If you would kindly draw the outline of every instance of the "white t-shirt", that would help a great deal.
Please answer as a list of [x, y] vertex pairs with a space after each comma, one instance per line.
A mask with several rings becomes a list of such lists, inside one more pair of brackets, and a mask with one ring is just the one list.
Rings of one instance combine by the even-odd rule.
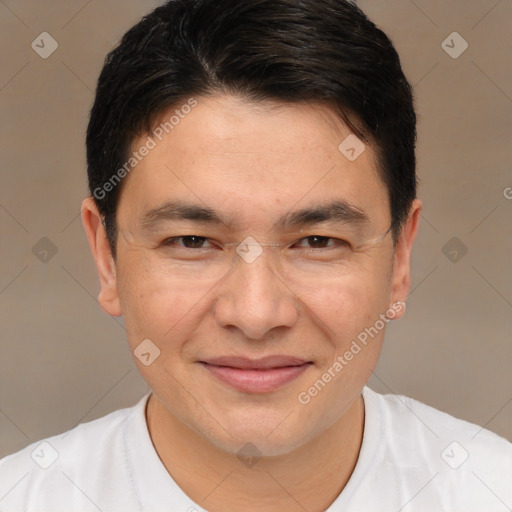
[[[356, 467], [345, 488], [326, 512], [504, 512], [512, 510], [512, 444], [489, 431], [446, 414], [410, 398], [396, 395], [379, 395], [365, 386], [363, 393], [365, 408], [365, 423], [363, 441]], [[66, 433], [34, 443], [18, 452], [0, 460], [0, 512], [204, 512], [204, 508], [193, 502], [178, 486], [162, 464], [152, 444], [145, 418], [145, 408], [150, 391], [133, 407], [116, 411], [100, 419], [79, 425]]]

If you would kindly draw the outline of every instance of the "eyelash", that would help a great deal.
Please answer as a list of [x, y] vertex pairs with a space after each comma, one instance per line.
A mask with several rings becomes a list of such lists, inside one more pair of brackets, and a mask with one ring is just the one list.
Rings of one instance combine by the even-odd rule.
[[[343, 240], [332, 237], [330, 237], [319, 235], [309, 235], [309, 236], [301, 238], [297, 243], [311, 239], [315, 238], [323, 240], [332, 240], [336, 242], [336, 244], [321, 248], [307, 247], [305, 248], [312, 250], [331, 249], [337, 246], [340, 247], [347, 247], [351, 244]], [[196, 238], [203, 241], [208, 241], [209, 238], [195, 235], [186, 235], [184, 236], [172, 237], [167, 239], [162, 242], [161, 246], [170, 246], [177, 245], [175, 241], [180, 240]], [[195, 250], [208, 249], [204, 247], [196, 248], [185, 247], [184, 245], [178, 245], [179, 248], [187, 249], [191, 250]]]

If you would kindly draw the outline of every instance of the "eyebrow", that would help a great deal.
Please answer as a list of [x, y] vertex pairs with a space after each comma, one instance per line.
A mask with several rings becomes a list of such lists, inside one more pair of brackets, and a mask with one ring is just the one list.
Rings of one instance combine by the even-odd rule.
[[[369, 222], [369, 217], [363, 210], [342, 200], [336, 200], [329, 203], [289, 212], [282, 216], [274, 225], [280, 229], [292, 228], [322, 223], [329, 221], [352, 224], [364, 224]], [[215, 225], [223, 224], [228, 227], [234, 224], [223, 218], [221, 214], [209, 207], [178, 201], [169, 201], [144, 213], [139, 223], [145, 231], [150, 231], [160, 224], [166, 221], [191, 221]]]

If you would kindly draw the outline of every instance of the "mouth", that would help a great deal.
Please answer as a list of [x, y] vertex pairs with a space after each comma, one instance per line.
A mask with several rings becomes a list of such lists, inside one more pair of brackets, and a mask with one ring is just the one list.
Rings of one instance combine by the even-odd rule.
[[242, 392], [251, 393], [261, 393], [272, 392], [294, 380], [311, 366], [313, 362], [290, 356], [270, 356], [265, 358], [255, 360], [242, 357], [221, 357], [198, 362], [213, 376], [224, 383]]

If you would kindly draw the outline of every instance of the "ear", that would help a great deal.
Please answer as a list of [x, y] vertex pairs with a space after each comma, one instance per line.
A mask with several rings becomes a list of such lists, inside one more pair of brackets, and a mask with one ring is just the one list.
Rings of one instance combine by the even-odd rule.
[[[418, 230], [422, 208], [422, 204], [419, 199], [415, 199], [410, 209], [407, 220], [401, 232], [395, 248], [392, 284], [392, 305], [399, 301], [406, 302], [410, 289], [410, 258], [412, 249]], [[397, 319], [403, 315], [405, 308], [401, 308], [396, 313], [394, 318]]]
[[92, 197], [88, 197], [82, 203], [81, 213], [82, 221], [87, 237], [90, 248], [95, 261], [99, 276], [100, 284], [100, 291], [98, 297], [98, 301], [103, 310], [111, 316], [122, 316], [121, 306], [118, 294], [116, 274], [116, 265], [112, 255], [110, 247], [102, 221], [101, 215]]

